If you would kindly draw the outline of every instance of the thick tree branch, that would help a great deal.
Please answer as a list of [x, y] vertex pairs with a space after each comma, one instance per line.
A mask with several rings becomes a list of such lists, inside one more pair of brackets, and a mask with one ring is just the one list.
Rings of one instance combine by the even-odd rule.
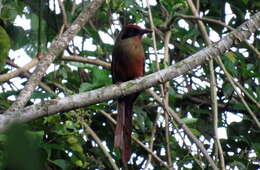
[[16, 100], [13, 104], [9, 109], [10, 110], [17, 110], [22, 109], [27, 102], [30, 98], [34, 90], [39, 83], [41, 79], [45, 73], [47, 69], [56, 57], [67, 47], [69, 43], [73, 38], [80, 30], [82, 26], [84, 26], [87, 21], [94, 15], [97, 10], [102, 4], [105, 0], [94, 0], [96, 1], [92, 1], [89, 5], [85, 7], [81, 13], [73, 23], [58, 39], [53, 41], [45, 56], [39, 62], [33, 74], [26, 84], [24, 88], [19, 95]]
[[230, 48], [233, 44], [238, 43], [246, 39], [252, 33], [256, 31], [256, 29], [260, 27], [260, 11], [249, 20], [236, 29], [238, 30], [232, 32], [218, 42], [211, 45], [188, 57], [180, 62], [170, 66], [167, 68], [144, 77], [119, 84], [103, 87], [98, 89], [83, 93], [73, 95], [59, 99], [55, 99], [45, 102], [33, 105], [14, 111], [9, 110], [5, 112], [5, 114], [0, 115], [0, 131], [4, 131], [10, 124], [17, 122], [26, 122], [45, 116], [67, 111], [78, 108], [94, 104], [103, 101], [110, 99], [116, 98], [120, 96], [126, 95], [149, 88], [160, 83], [163, 83], [183, 74], [190, 70], [215, 57], [219, 55], [223, 55], [224, 52]]

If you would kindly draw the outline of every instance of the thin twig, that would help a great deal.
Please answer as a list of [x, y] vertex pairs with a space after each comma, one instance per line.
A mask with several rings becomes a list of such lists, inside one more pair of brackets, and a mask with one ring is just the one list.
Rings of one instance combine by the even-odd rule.
[[[152, 28], [154, 30], [153, 33], [152, 37], [153, 41], [153, 47], [155, 52], [156, 62], [157, 71], [161, 70], [160, 69], [158, 57], [157, 52], [156, 40], [155, 33], [155, 28], [152, 15], [151, 9], [149, 3], [149, 1], [148, 0], [146, 1], [147, 3], [149, 16], [149, 20]], [[169, 114], [165, 113], [165, 127], [166, 147], [168, 149], [166, 149], [168, 161], [168, 166], [171, 168], [173, 166], [171, 156], [170, 146], [169, 139], [169, 124], [168, 115]], [[171, 31], [167, 31], [166, 35], [165, 33], [164, 43], [165, 41], [164, 47], [165, 51], [164, 52], [164, 62], [165, 68], [168, 67], [169, 63], [169, 57], [168, 50], [168, 46], [171, 35]], [[161, 93], [162, 98], [163, 96], [163, 102], [166, 104], [168, 104], [168, 96], [169, 82], [165, 82], [167, 83], [160, 85]], [[168, 20], [169, 16], [168, 12], [161, 3], [161, 10], [166, 20]], [[156, 123], [155, 121], [154, 126], [152, 133], [152, 137], [150, 143], [151, 144], [152, 144], [150, 147], [152, 150], [153, 146], [153, 134], [156, 130]], [[150, 163], [151, 159], [151, 157], [149, 157], [149, 158], [146, 165], [147, 165]], [[159, 117], [159, 113], [158, 112], [157, 117]]]
[[111, 64], [107, 62], [103, 61], [99, 59], [93, 59], [85, 57], [83, 57], [74, 55], [72, 56], [64, 56], [63, 55], [62, 60], [69, 61], [73, 61], [78, 62], [91, 64], [104, 67], [105, 68], [109, 70], [111, 66]]
[[4, 82], [15, 77], [19, 76], [19, 75], [24, 73], [28, 71], [32, 68], [38, 64], [39, 60], [40, 59], [44, 56], [42, 55], [38, 55], [38, 57], [33, 58], [30, 62], [24, 65], [24, 66], [17, 69], [13, 71], [9, 72], [5, 74], [0, 75], [0, 82]]
[[148, 11], [150, 24], [151, 26], [152, 31], [153, 29], [152, 35], [153, 45], [154, 53], [156, 61], [156, 66], [158, 72], [160, 69], [159, 63], [159, 59], [157, 53], [157, 47], [156, 43], [155, 28], [156, 28], [154, 24], [151, 10], [149, 2], [149, 0], [146, 0]]
[[170, 169], [167, 165], [168, 164], [166, 164], [154, 153], [147, 147], [139, 140], [137, 138], [133, 137], [132, 138], [132, 139], [145, 149], [148, 153], [152, 155], [156, 160], [160, 162], [160, 165], [164, 166], [165, 168]]
[[[149, 149], [152, 151], [153, 150], [154, 140], [156, 132], [157, 126], [157, 121], [158, 121], [161, 114], [161, 112], [157, 112], [156, 119], [154, 120], [151, 134], [151, 139], [149, 145]], [[152, 158], [152, 156], [150, 153], [148, 156], [148, 160], [147, 160], [145, 165], [145, 169], [147, 169], [147, 168], [151, 162]]]
[[[186, 19], [200, 20], [202, 21], [214, 23], [222, 26], [225, 27], [230, 30], [233, 31], [236, 29], [232, 27], [219, 20], [214, 19], [210, 18], [201, 17], [197, 16], [186, 15], [178, 13], [175, 13], [176, 18], [177, 17], [180, 17]], [[244, 40], [244, 41], [249, 48], [255, 53], [258, 59], [260, 59], [260, 53], [257, 48], [256, 48], [246, 40]]]
[[[169, 118], [167, 113], [165, 111], [165, 129], [166, 145], [166, 149], [168, 161], [168, 164], [171, 168], [173, 165], [171, 156], [171, 152], [169, 138]], [[171, 36], [171, 30], [170, 30], [165, 33], [164, 44], [164, 68], [167, 68], [169, 65], [169, 47], [168, 47]], [[163, 87], [164, 87], [163, 90], [164, 96], [163, 101], [164, 105], [168, 105], [169, 103], [169, 89], [170, 85], [169, 82], [166, 82]]]
[[199, 13], [200, 9], [200, 0], [196, 0], [196, 5], [197, 13]]
[[[178, 134], [181, 138], [183, 142], [183, 143], [187, 149], [189, 153], [193, 158], [198, 165], [199, 165], [201, 169], [205, 169], [204, 168], [201, 162], [203, 161], [198, 160], [192, 153], [191, 147], [189, 147], [186, 143], [187, 139], [184, 138], [181, 134], [180, 129], [177, 128], [176, 123], [172, 121], [172, 123], [176, 128], [176, 130]], [[189, 139], [190, 143], [191, 143], [191, 142]]]
[[232, 79], [232, 80], [237, 86], [238, 87], [242, 90], [242, 91], [251, 101], [255, 103], [258, 108], [260, 109], [260, 103], [255, 100], [257, 99], [254, 99], [254, 97], [248, 93], [248, 92], [239, 82], [235, 81], [231, 75], [227, 72], [225, 72], [226, 76], [228, 73]]
[[82, 120], [82, 118], [78, 118], [78, 120], [86, 132], [87, 133], [91, 135], [92, 137], [97, 143], [100, 147], [101, 149], [108, 159], [114, 170], [119, 170], [119, 169], [113, 160], [112, 156], [111, 156], [103, 145], [101, 140], [100, 139], [97, 135], [85, 121], [86, 120]]
[[244, 98], [241, 94], [236, 87], [231, 75], [229, 74], [224, 65], [221, 59], [219, 58], [221, 57], [217, 57], [217, 59], [216, 59], [218, 63], [221, 67], [225, 74], [228, 80], [231, 84], [234, 89], [244, 105], [247, 110], [255, 122], [258, 128], [260, 128], [260, 123], [253, 111], [251, 109], [246, 102]]
[[74, 94], [74, 92], [66, 87], [67, 86], [64, 86], [61, 84], [57, 82], [47, 80], [47, 83], [55, 86], [65, 93], [66, 95], [70, 95]]
[[201, 142], [197, 138], [189, 129], [186, 125], [172, 109], [168, 106], [163, 104], [163, 103], [160, 98], [156, 93], [151, 90], [148, 90], [151, 95], [156, 99], [157, 103], [163, 107], [163, 108], [167, 110], [166, 112], [170, 114], [169, 115], [172, 119], [176, 121], [177, 123], [184, 131], [189, 137], [198, 147], [201, 151], [209, 163], [211, 167], [215, 170], [219, 170], [218, 169], [216, 165], [212, 159], [208, 154], [207, 151]]
[[[209, 62], [210, 70], [210, 85], [211, 98], [213, 115], [214, 120], [213, 125], [214, 132], [216, 144], [216, 148], [218, 148], [215, 153], [216, 157], [216, 161], [218, 160], [217, 157], [220, 156], [220, 160], [221, 168], [223, 170], [225, 170], [225, 165], [222, 147], [221, 146], [218, 135], [218, 110], [217, 95], [216, 80], [214, 72], [214, 67], [213, 60], [212, 58]], [[204, 40], [207, 46], [211, 45], [211, 42], [207, 33], [206, 28], [202, 21], [198, 20], [197, 22], [201, 33]], [[197, 10], [192, 0], [187, 0], [189, 6], [194, 16], [199, 17], [198, 11]]]
[[[155, 32], [156, 28], [153, 21], [153, 18], [149, 2], [149, 0], [146, 0], [148, 11], [150, 24], [153, 31], [152, 33], [152, 37], [154, 53], [156, 62], [156, 70], [159, 71], [160, 69], [159, 59], [158, 57], [157, 50], [156, 39]], [[164, 85], [162, 84], [158, 85], [160, 86], [161, 91], [161, 95], [162, 97], [166, 96], [164, 94]], [[151, 138], [150, 144], [152, 144], [152, 145], [148, 148], [153, 149], [153, 143], [154, 138]], [[151, 161], [151, 155], [148, 160], [146, 165], [148, 165]], [[158, 122], [154, 122], [154, 134], [156, 130], [156, 123]], [[168, 160], [168, 166], [172, 167], [172, 163], [170, 164], [169, 165], [170, 160]], [[169, 153], [168, 151], [170, 150], [167, 150], [167, 154]], [[165, 126], [166, 129], [169, 127]], [[167, 133], [168, 133], [167, 129], [166, 132]], [[167, 141], [168, 138], [165, 140]], [[168, 148], [167, 145], [166, 148]], [[167, 143], [169, 142], [165, 142]]]
[[72, 4], [71, 15], [72, 17], [74, 15], [76, 8], [76, 0], [73, 0]]
[[[39, 85], [42, 89], [54, 96], [57, 97], [57, 94], [46, 84], [42, 82], [40, 82]], [[6, 63], [7, 64], [14, 67], [18, 69], [19, 69], [21, 68], [12, 61], [11, 60], [7, 60]], [[25, 71], [22, 75], [26, 77], [26, 78], [30, 78], [31, 74], [28, 70], [26, 73]]]
[[63, 2], [60, 0], [58, 0], [59, 7], [60, 7], [63, 18], [63, 23], [65, 27], [66, 29], [68, 25], [67, 20], [67, 16], [65, 8]]

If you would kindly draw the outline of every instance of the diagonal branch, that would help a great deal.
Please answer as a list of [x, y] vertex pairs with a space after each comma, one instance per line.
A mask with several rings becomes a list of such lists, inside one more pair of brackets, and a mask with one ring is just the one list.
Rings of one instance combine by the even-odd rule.
[[14, 111], [9, 110], [0, 115], [0, 131], [4, 131], [10, 124], [17, 122], [26, 122], [45, 116], [63, 112], [82, 107], [94, 104], [100, 102], [137, 92], [170, 80], [187, 72], [216, 56], [221, 55], [227, 50], [235, 43], [240, 42], [250, 36], [250, 34], [256, 31], [256, 29], [260, 27], [260, 11], [249, 20], [240, 26], [237, 30], [232, 32], [218, 42], [207, 47], [188, 57], [180, 62], [170, 66], [162, 70], [138, 79], [129, 81], [119, 84], [104, 87], [90, 91], [78, 94], [73, 95], [59, 99], [55, 99], [47, 101], [42, 103], [36, 104]]
[[17, 69], [13, 71], [9, 72], [5, 74], [1, 74], [0, 77], [0, 82], [4, 82], [12, 78], [19, 76], [19, 75], [24, 73], [28, 71], [32, 68], [38, 64], [39, 60], [40, 59], [44, 56], [41, 54], [38, 55], [38, 56], [34, 58], [28, 63], [24, 65], [24, 66]]
[[[56, 97], [57, 97], [57, 95], [48, 85], [43, 82], [41, 82], [40, 81], [39, 86], [47, 92]], [[6, 63], [11, 66], [18, 68], [16, 69], [18, 70], [21, 68], [12, 61], [11, 60], [7, 60]], [[29, 79], [31, 75], [32, 74], [28, 71], [24, 71], [26, 72], [22, 73], [22, 77], [23, 76]]]
[[77, 18], [73, 23], [58, 39], [53, 41], [44, 58], [41, 59], [35, 70], [33, 74], [26, 84], [24, 88], [18, 96], [16, 100], [10, 108], [8, 109], [9, 111], [14, 110], [18, 110], [23, 108], [30, 98], [34, 90], [39, 83], [41, 79], [45, 73], [47, 69], [57, 56], [67, 47], [69, 43], [73, 38], [80, 30], [82, 26], [84, 26], [87, 21], [94, 15], [97, 10], [102, 4], [105, 0], [96, 0], [91, 2], [88, 6], [86, 6]]

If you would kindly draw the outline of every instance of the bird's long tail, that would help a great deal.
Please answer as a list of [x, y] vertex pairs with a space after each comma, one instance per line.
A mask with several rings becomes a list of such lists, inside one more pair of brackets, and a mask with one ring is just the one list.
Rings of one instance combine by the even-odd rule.
[[117, 123], [115, 132], [114, 145], [115, 147], [119, 147], [121, 149], [123, 147], [124, 143], [123, 137], [123, 133], [125, 118], [125, 102], [126, 101], [118, 99], [120, 100], [118, 100], [117, 110], [118, 114], [117, 115]]
[[132, 123], [132, 114], [133, 104], [138, 94], [134, 94], [127, 96], [118, 100], [118, 107], [117, 124], [115, 132], [114, 146], [120, 148], [122, 156], [122, 160], [126, 165], [129, 160], [131, 156], [131, 143]]

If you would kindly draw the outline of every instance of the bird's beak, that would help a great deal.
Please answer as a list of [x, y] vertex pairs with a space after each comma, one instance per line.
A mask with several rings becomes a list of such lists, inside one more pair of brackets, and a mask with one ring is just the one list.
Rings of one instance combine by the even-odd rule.
[[142, 36], [144, 34], [154, 32], [150, 29], [142, 29], [141, 32]]

